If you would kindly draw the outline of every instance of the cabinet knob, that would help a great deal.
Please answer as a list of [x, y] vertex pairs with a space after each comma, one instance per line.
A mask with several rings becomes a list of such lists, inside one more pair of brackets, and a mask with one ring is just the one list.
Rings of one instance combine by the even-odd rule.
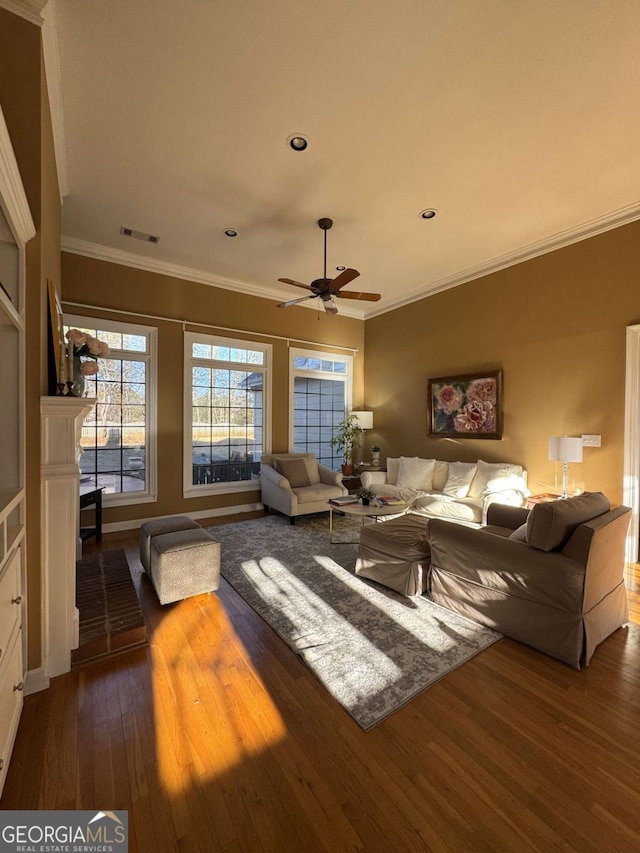
[[23, 691], [24, 687], [24, 683], [21, 681], [13, 687], [13, 690], [16, 691]]
[[11, 601], [12, 604], [20, 605], [22, 602], [22, 596], [18, 595], [16, 598], [12, 598]]

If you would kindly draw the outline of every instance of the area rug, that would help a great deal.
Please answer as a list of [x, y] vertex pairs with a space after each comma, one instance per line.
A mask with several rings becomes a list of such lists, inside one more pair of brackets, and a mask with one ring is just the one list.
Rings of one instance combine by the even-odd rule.
[[[425, 597], [407, 598], [354, 574], [357, 545], [329, 543], [329, 519], [324, 515], [299, 517], [293, 527], [286, 518], [278, 516], [210, 527], [209, 531], [221, 544], [221, 574], [303, 660], [325, 687], [338, 700], [364, 730], [369, 730], [438, 680], [501, 638], [499, 634], [435, 604]], [[337, 519], [333, 537], [349, 540], [357, 539], [359, 521], [344, 517]]]
[[76, 601], [79, 612], [79, 648], [72, 651], [72, 664], [76, 665], [146, 644], [147, 638], [144, 620], [124, 550], [118, 549], [87, 556], [76, 563]]

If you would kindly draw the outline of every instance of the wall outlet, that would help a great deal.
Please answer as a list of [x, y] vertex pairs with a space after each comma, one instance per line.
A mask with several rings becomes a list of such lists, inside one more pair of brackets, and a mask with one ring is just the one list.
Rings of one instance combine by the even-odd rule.
[[601, 435], [587, 435], [583, 434], [582, 437], [584, 447], [601, 447]]

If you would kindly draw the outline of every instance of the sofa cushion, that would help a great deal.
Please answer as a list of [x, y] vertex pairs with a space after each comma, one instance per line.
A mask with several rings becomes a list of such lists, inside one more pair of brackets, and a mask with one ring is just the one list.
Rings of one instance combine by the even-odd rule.
[[437, 460], [436, 459], [433, 476], [433, 490], [442, 492], [447, 482], [449, 470], [449, 463], [445, 461]]
[[558, 550], [565, 543], [579, 525], [609, 511], [611, 504], [604, 494], [598, 492], [587, 493], [571, 498], [536, 504], [529, 514], [526, 525], [527, 543], [532, 547], [544, 551]]
[[419, 495], [412, 505], [411, 512], [430, 518], [438, 518], [467, 523], [480, 524], [482, 520], [482, 499], [455, 498], [439, 494], [431, 495]]
[[449, 469], [447, 482], [442, 490], [444, 494], [452, 497], [463, 498], [468, 496], [469, 488], [476, 471], [476, 464], [472, 463], [453, 462], [448, 465]]
[[320, 481], [317, 459], [313, 455], [305, 456], [283, 456], [274, 456], [274, 466], [276, 470], [290, 482], [292, 488], [296, 488], [311, 485]]
[[433, 473], [435, 465], [435, 459], [422, 459], [418, 457], [402, 457], [400, 459], [397, 481], [397, 484], [404, 487], [413, 488], [424, 491], [429, 491], [432, 489]]
[[508, 537], [509, 539], [520, 542], [527, 543], [527, 523], [525, 522], [513, 531]]
[[398, 474], [400, 462], [400, 458], [391, 458], [387, 457], [386, 463], [387, 467], [387, 482], [392, 485], [397, 485]]
[[523, 470], [521, 466], [504, 463], [488, 463], [478, 459], [476, 472], [469, 488], [469, 497], [479, 497], [503, 490], [524, 487], [524, 481]]

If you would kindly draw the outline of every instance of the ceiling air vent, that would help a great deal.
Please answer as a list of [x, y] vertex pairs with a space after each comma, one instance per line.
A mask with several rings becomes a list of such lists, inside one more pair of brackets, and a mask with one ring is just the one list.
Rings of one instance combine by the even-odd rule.
[[122, 226], [119, 232], [123, 235], [146, 242], [154, 243], [155, 244], [159, 243], [160, 237], [156, 236], [132, 229]]

